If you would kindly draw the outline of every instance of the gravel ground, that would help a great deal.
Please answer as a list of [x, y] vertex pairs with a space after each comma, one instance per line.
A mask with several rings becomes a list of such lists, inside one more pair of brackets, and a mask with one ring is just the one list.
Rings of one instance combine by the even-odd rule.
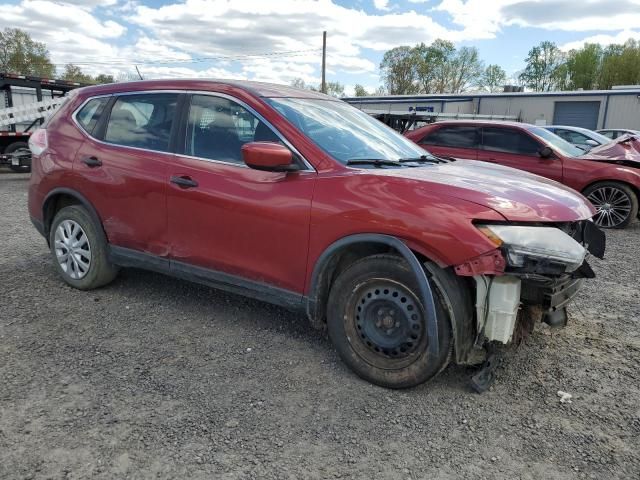
[[[282, 309], [152, 273], [126, 269], [109, 287], [85, 293], [66, 286], [54, 272], [45, 243], [27, 219], [27, 175], [1, 174], [0, 179], [0, 281], [3, 291], [0, 297], [0, 478], [213, 478], [238, 479], [367, 478], [509, 479], [640, 478], [640, 306], [638, 300], [640, 222], [628, 230], [609, 232], [607, 261], [593, 262], [598, 278], [588, 284], [571, 310], [570, 326], [557, 332], [540, 325], [522, 347], [505, 352], [495, 385], [484, 395], [473, 394], [468, 387], [469, 367], [451, 367], [429, 384], [407, 391], [389, 391], [361, 381], [340, 362], [327, 339], [307, 326], [305, 318]], [[558, 390], [572, 394], [571, 404], [559, 402]]]

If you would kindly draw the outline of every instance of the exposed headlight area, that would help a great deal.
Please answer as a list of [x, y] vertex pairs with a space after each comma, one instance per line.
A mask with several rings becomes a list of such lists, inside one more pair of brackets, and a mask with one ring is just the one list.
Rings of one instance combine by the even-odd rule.
[[508, 266], [517, 270], [523, 269], [531, 273], [548, 274], [554, 274], [571, 273], [578, 269], [583, 263], [587, 254], [587, 248], [559, 228], [548, 226], [492, 225], [479, 225], [478, 228], [498, 247], [502, 250]]

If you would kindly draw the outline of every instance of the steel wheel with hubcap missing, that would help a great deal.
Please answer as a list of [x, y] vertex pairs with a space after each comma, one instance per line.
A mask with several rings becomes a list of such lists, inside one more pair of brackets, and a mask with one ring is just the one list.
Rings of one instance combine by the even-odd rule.
[[637, 214], [637, 200], [632, 190], [625, 185], [612, 182], [608, 182], [592, 186], [585, 191], [585, 195], [597, 211], [593, 219], [598, 226], [605, 228], [621, 228], [629, 224]]
[[435, 356], [428, 354], [428, 337], [427, 318], [417, 293], [419, 289], [416, 275], [402, 257], [390, 254], [377, 254], [355, 261], [339, 274], [331, 288], [327, 304], [327, 324], [329, 335], [341, 358], [358, 375], [375, 384], [391, 388], [405, 388], [423, 383], [439, 373], [448, 363], [451, 351], [452, 337], [450, 320], [437, 296], [435, 303], [438, 329], [439, 353]]
[[79, 224], [72, 220], [64, 220], [58, 226], [55, 232], [54, 243], [55, 252], [57, 260], [63, 272], [71, 278], [75, 280], [81, 279], [86, 275], [89, 270], [91, 262], [91, 247], [88, 238], [86, 234]]
[[427, 345], [424, 317], [419, 301], [406, 286], [390, 279], [372, 279], [360, 285], [352, 296], [349, 307], [354, 311], [350, 316], [351, 322], [346, 326], [352, 346], [366, 361], [379, 368], [386, 369], [400, 368], [409, 364], [415, 359], [415, 353]]

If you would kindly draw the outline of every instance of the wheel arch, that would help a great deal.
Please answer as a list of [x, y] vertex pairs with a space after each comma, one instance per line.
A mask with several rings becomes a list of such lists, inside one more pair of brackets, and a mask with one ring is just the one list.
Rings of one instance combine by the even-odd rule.
[[42, 212], [44, 235], [48, 243], [49, 239], [50, 228], [57, 211], [66, 206], [73, 205], [80, 205], [85, 207], [91, 218], [104, 234], [104, 229], [100, 218], [94, 206], [80, 193], [75, 190], [68, 188], [61, 187], [54, 189], [47, 194], [43, 202]]
[[412, 251], [407, 244], [398, 238], [390, 235], [370, 233], [363, 233], [346, 236], [336, 241], [324, 250], [314, 265], [310, 280], [307, 298], [307, 315], [313, 326], [317, 328], [325, 328], [326, 305], [331, 285], [338, 274], [354, 261], [364, 257], [378, 253], [394, 252], [403, 257], [410, 267], [416, 277], [420, 290], [419, 295], [424, 307], [427, 320], [427, 333], [429, 338], [428, 355], [437, 355], [439, 351], [437, 321], [433, 292], [430, 286], [420, 258], [421, 254]]
[[583, 187], [580, 191], [583, 195], [585, 191], [591, 187], [601, 183], [618, 183], [628, 187], [634, 192], [638, 200], [640, 201], [640, 185], [635, 185], [635, 184], [625, 180], [606, 178], [596, 180], [592, 181]]

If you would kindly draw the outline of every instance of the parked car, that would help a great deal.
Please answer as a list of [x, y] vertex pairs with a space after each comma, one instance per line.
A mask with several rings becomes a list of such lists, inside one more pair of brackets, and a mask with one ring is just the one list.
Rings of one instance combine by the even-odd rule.
[[579, 127], [550, 125], [543, 127], [546, 129], [562, 138], [566, 141], [588, 152], [592, 148], [609, 143], [612, 139], [591, 130]]
[[590, 220], [595, 211], [581, 195], [555, 182], [497, 165], [437, 159], [397, 133], [348, 104], [318, 93], [267, 84], [247, 82], [157, 80], [82, 88], [71, 93], [69, 101], [30, 138], [33, 160], [28, 207], [33, 224], [48, 242], [56, 270], [70, 286], [88, 291], [113, 281], [120, 266], [146, 268], [306, 312], [314, 327], [325, 328], [343, 360], [360, 376], [379, 385], [396, 388], [414, 386], [438, 374], [451, 359], [465, 365], [478, 360], [477, 351], [489, 341], [508, 343], [520, 337], [530, 323], [541, 319], [556, 327], [566, 324], [566, 306], [592, 272], [585, 259], [588, 252], [602, 257], [605, 236]]
[[599, 129], [595, 131], [611, 139], [615, 139], [623, 135], [627, 134], [636, 135], [640, 135], [640, 131], [636, 130], [626, 129]]
[[[438, 156], [477, 160], [513, 167], [543, 176], [564, 184], [584, 194], [596, 208], [595, 223], [603, 228], [624, 228], [638, 216], [638, 200], [640, 192], [640, 157], [633, 148], [622, 146], [611, 148], [615, 143], [595, 148], [587, 153], [541, 127], [523, 123], [494, 121], [445, 121], [435, 123], [407, 133], [407, 137]], [[626, 139], [622, 138], [615, 141], [622, 142]], [[627, 153], [621, 154], [620, 147]]]

